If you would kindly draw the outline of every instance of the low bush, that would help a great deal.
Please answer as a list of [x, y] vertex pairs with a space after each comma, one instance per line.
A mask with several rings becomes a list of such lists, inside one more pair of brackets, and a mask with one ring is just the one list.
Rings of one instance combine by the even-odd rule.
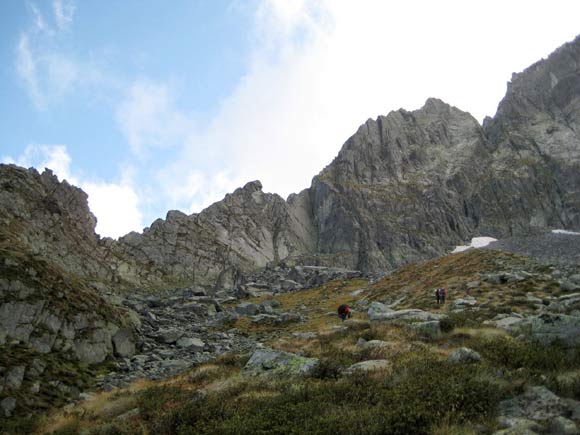
[[[307, 379], [287, 381], [270, 381], [248, 380], [226, 389], [201, 397], [194, 392], [185, 392], [166, 387], [152, 389], [143, 393], [139, 404], [150, 432], [158, 434], [342, 434], [427, 434], [434, 425], [444, 420], [457, 425], [469, 420], [485, 420], [492, 416], [500, 397], [499, 390], [478, 372], [482, 369], [477, 365], [465, 366], [450, 363], [426, 352], [413, 355], [397, 364], [392, 377], [365, 373], [334, 379]], [[334, 367], [327, 367], [328, 374]]]

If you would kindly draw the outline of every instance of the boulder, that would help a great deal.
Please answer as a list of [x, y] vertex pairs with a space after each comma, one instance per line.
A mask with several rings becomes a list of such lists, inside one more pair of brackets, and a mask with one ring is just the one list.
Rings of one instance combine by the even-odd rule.
[[[390, 311], [380, 313], [368, 314], [372, 321], [405, 321], [414, 322], [418, 321], [423, 322], [439, 320], [445, 316], [441, 314], [436, 314], [429, 312], [417, 309], [404, 309], [406, 310]], [[369, 313], [371, 310], [369, 308]]]
[[346, 369], [345, 374], [352, 374], [356, 372], [365, 372], [381, 370], [391, 370], [392, 366], [391, 362], [387, 360], [369, 360], [361, 362], [352, 365]]
[[246, 316], [253, 316], [258, 314], [259, 313], [259, 309], [258, 305], [253, 303], [244, 302], [237, 305], [236, 304], [235, 310], [238, 314]]
[[369, 317], [370, 320], [378, 320], [383, 316], [388, 313], [393, 313], [391, 312], [395, 311], [389, 308], [384, 304], [379, 302], [372, 302], [369, 308], [367, 313]]
[[175, 343], [178, 339], [182, 337], [184, 333], [183, 330], [171, 328], [166, 329], [161, 329], [157, 332], [155, 337], [157, 341], [167, 344], [171, 344]]
[[303, 376], [311, 374], [318, 364], [318, 360], [313, 358], [306, 358], [295, 354], [271, 349], [264, 348], [255, 350], [250, 359], [243, 370], [243, 374], [247, 376], [273, 376], [278, 377]]
[[569, 280], [562, 280], [560, 284], [560, 289], [563, 291], [568, 292], [572, 292], [576, 291], [580, 289], [580, 284], [578, 284]]
[[20, 389], [23, 381], [26, 367], [22, 365], [16, 366], [8, 370], [5, 376], [4, 382], [5, 386], [9, 389], [16, 390]]
[[477, 301], [474, 297], [470, 296], [465, 296], [467, 297], [457, 299], [452, 302], [452, 308], [459, 308], [472, 307], [476, 305], [477, 305]]
[[292, 334], [295, 337], [299, 339], [303, 339], [307, 340], [317, 338], [318, 334], [315, 332], [296, 332]]
[[114, 335], [112, 339], [114, 351], [114, 355], [124, 358], [128, 358], [132, 357], [135, 353], [135, 341], [133, 335], [129, 330], [125, 329], [121, 329]]
[[572, 347], [580, 344], [580, 317], [568, 315], [544, 313], [538, 316], [535, 316], [530, 319], [531, 325], [531, 335], [533, 339], [545, 345], [551, 344], [556, 341], [562, 342], [566, 346]]
[[580, 431], [577, 426], [574, 422], [562, 416], [560, 416], [551, 420], [548, 426], [549, 433], [555, 435], [579, 435]]
[[514, 331], [518, 329], [522, 326], [527, 323], [527, 319], [523, 316], [519, 314], [515, 313], [509, 314], [500, 314], [496, 316], [492, 319], [483, 322], [484, 324], [507, 330], [508, 331]]
[[191, 350], [195, 352], [203, 352], [205, 347], [205, 343], [201, 339], [197, 338], [182, 337], [177, 341], [176, 345], [181, 348], [185, 348]]
[[441, 332], [440, 323], [437, 319], [433, 321], [417, 322], [409, 324], [409, 327], [416, 331], [420, 335], [433, 339], [441, 336]]
[[16, 405], [16, 399], [13, 397], [8, 397], [0, 401], [0, 408], [2, 412], [5, 417], [11, 417], [15, 409]]
[[565, 401], [560, 398], [543, 386], [537, 386], [533, 387], [528, 387], [522, 395], [500, 402], [498, 412], [499, 416], [510, 418], [523, 418], [535, 421], [543, 421], [552, 419], [566, 414], [568, 407]]
[[467, 348], [463, 347], [456, 350], [451, 353], [448, 358], [450, 362], [459, 363], [471, 363], [480, 362], [482, 358], [480, 354], [474, 350]]

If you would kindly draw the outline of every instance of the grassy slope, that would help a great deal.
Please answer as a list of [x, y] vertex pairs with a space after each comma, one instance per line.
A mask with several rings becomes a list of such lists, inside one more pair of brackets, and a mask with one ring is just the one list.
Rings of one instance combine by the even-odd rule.
[[[236, 327], [263, 340], [273, 347], [320, 358], [320, 367], [312, 377], [298, 380], [273, 380], [249, 379], [239, 374], [249, 355], [227, 355], [171, 380], [143, 385], [80, 405], [73, 414], [55, 416], [45, 424], [44, 433], [74, 433], [90, 428], [95, 434], [168, 434], [309, 433], [332, 434], [422, 433], [451, 434], [491, 433], [495, 428], [494, 413], [499, 400], [520, 393], [527, 384], [544, 384], [560, 395], [580, 399], [580, 355], [578, 351], [566, 352], [558, 346], [546, 348], [514, 339], [502, 331], [482, 326], [481, 321], [503, 311], [526, 311], [530, 306], [523, 302], [528, 291], [541, 298], [555, 291], [555, 284], [546, 277], [499, 285], [483, 283], [475, 289], [468, 289], [466, 283], [481, 280], [481, 274], [530, 267], [526, 258], [490, 251], [473, 251], [405, 267], [373, 285], [360, 280], [329, 283], [323, 287], [277, 296], [282, 310], [307, 314], [307, 322], [288, 325], [282, 328], [253, 324], [246, 319], [239, 320]], [[457, 314], [450, 317], [450, 326], [456, 328], [435, 339], [423, 337], [401, 324], [370, 324], [361, 310], [345, 331], [333, 327], [342, 324], [334, 313], [340, 303], [356, 304], [357, 300], [394, 300], [405, 295], [404, 307], [435, 309], [431, 290], [438, 285], [450, 289], [450, 300], [472, 293], [483, 307], [477, 316]], [[365, 375], [345, 376], [341, 371], [351, 364], [369, 359], [387, 359], [392, 363], [390, 368]], [[446, 356], [461, 345], [473, 348], [483, 355], [482, 363], [457, 365], [447, 362]], [[355, 345], [360, 337], [387, 341], [390, 345], [377, 349], [365, 349]], [[311, 340], [295, 338], [292, 332], [315, 331], [319, 335]], [[136, 407], [140, 413], [128, 417], [122, 414]], [[360, 295], [353, 296], [352, 291], [364, 289]]]

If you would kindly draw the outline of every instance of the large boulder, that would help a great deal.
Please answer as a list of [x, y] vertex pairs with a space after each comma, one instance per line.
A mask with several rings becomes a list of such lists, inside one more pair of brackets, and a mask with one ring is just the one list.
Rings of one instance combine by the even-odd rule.
[[389, 321], [398, 321], [421, 322], [436, 321], [446, 316], [441, 314], [437, 314], [417, 309], [408, 309], [395, 311], [391, 310], [390, 311], [378, 312], [374, 306], [369, 309], [369, 317], [374, 321], [380, 321], [384, 322]]
[[565, 401], [543, 386], [537, 386], [535, 387], [528, 387], [523, 394], [514, 398], [500, 402], [498, 413], [500, 417], [507, 418], [522, 418], [535, 421], [545, 421], [566, 414], [569, 408]]
[[243, 374], [249, 376], [273, 376], [278, 377], [299, 376], [303, 376], [311, 374], [318, 364], [318, 360], [313, 358], [308, 358], [286, 352], [266, 348], [255, 350], [250, 359], [243, 370]]
[[531, 318], [531, 335], [533, 339], [545, 345], [550, 344], [556, 341], [563, 343], [567, 346], [572, 347], [580, 344], [580, 317], [560, 314], [554, 314], [547, 313]]
[[114, 350], [115, 355], [120, 357], [127, 358], [132, 357], [135, 353], [135, 341], [133, 335], [130, 331], [126, 329], [122, 329], [117, 332], [112, 338]]

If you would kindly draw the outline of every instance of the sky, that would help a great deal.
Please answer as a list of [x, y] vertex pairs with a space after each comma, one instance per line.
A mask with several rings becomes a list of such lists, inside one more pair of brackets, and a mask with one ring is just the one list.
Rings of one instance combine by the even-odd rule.
[[172, 209], [194, 214], [251, 180], [261, 179], [265, 191], [287, 196], [310, 186], [311, 179], [333, 160], [346, 140], [367, 120], [400, 108], [416, 110], [433, 96], [470, 113], [480, 121], [494, 114], [513, 72], [519, 72], [579, 34], [580, 1], [572, 0], [451, 1], [329, 0], [100, 0], [4, 0], [0, 4], [0, 162], [48, 169], [88, 193], [89, 206], [98, 219], [96, 230], [99, 235], [116, 238], [132, 231], [140, 231]]

